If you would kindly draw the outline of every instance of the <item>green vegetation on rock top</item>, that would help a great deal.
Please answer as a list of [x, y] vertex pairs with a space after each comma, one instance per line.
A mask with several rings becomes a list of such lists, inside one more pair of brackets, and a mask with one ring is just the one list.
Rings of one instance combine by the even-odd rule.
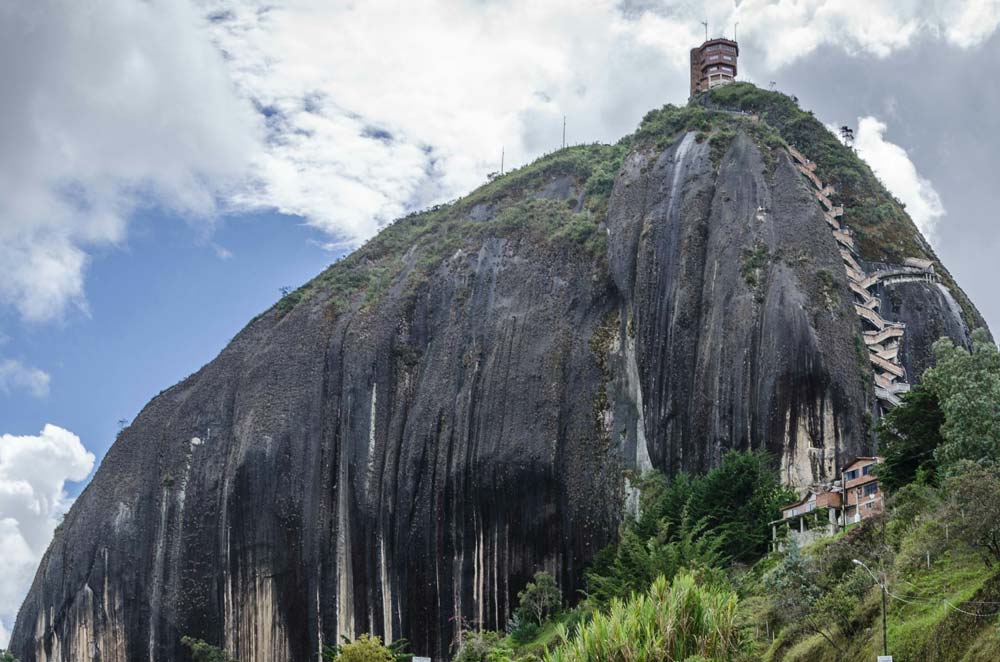
[[[760, 89], [749, 83], [735, 83], [714, 88], [695, 97], [691, 103], [699, 107], [736, 110], [753, 114], [780, 134], [781, 138], [817, 164], [816, 174], [826, 184], [832, 185], [836, 190], [834, 201], [844, 207], [845, 215], [841, 220], [854, 232], [859, 252], [864, 259], [876, 262], [901, 263], [906, 256], [937, 260], [936, 256], [906, 212], [904, 205], [889, 192], [866, 163], [851, 149], [847, 147], [816, 118], [812, 112], [802, 110], [794, 98], [779, 92]], [[961, 306], [966, 323], [971, 328], [981, 325], [983, 320], [971, 302], [957, 286], [949, 272], [938, 262], [937, 270]]]
[[[734, 137], [741, 132], [758, 144], [770, 172], [776, 163], [778, 151], [787, 144], [794, 145], [818, 164], [818, 175], [837, 189], [837, 201], [845, 206], [845, 221], [856, 233], [861, 256], [872, 261], [900, 262], [905, 257], [935, 257], [898, 201], [885, 190], [869, 167], [822, 125], [810, 112], [802, 111], [790, 96], [741, 83], [719, 87], [695, 97], [687, 106], [668, 105], [646, 114], [637, 130], [614, 145], [592, 144], [564, 148], [495, 178], [459, 200], [406, 216], [385, 227], [377, 236], [303, 286], [285, 296], [274, 306], [279, 317], [318, 294], [325, 294], [334, 313], [354, 307], [368, 308], [405, 274], [410, 292], [416, 292], [432, 273], [459, 250], [476, 251], [486, 238], [528, 239], [540, 250], [571, 251], [605, 265], [606, 239], [603, 229], [612, 187], [624, 157], [629, 151], [662, 150], [677, 140], [681, 132], [694, 131], [699, 141], [708, 140], [713, 161], [718, 164]], [[956, 286], [947, 271], [939, 267], [939, 272], [958, 298], [970, 327], [981, 323], [977, 312]], [[540, 198], [545, 185], [566, 177], [574, 194], [566, 200]]]

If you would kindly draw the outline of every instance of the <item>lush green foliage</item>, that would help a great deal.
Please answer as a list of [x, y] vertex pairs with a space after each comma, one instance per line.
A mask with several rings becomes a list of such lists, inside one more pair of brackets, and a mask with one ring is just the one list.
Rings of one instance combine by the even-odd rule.
[[236, 662], [235, 659], [228, 655], [225, 651], [202, 640], [186, 636], [181, 638], [181, 643], [190, 650], [193, 662]]
[[528, 620], [540, 626], [550, 615], [559, 610], [562, 604], [562, 597], [560, 589], [555, 580], [548, 572], [540, 571], [534, 574], [534, 581], [528, 582], [523, 590], [518, 593], [519, 604], [517, 610], [518, 617], [523, 620]]
[[966, 464], [965, 469], [936, 486], [914, 481], [896, 490], [886, 515], [863, 521], [846, 532], [799, 550], [791, 541], [782, 553], [772, 555], [739, 580], [746, 622], [755, 629], [755, 659], [789, 662], [837, 662], [850, 659], [873, 659], [881, 649], [881, 589], [867, 569], [852, 563], [860, 559], [888, 588], [888, 650], [902, 660], [933, 660], [971, 662], [996, 658], [985, 654], [1000, 652], [1000, 620], [995, 602], [1000, 603], [1000, 581], [994, 549], [1000, 549], [1000, 485], [996, 469]]
[[1000, 462], [1000, 352], [983, 329], [973, 332], [973, 348], [971, 352], [956, 346], [948, 339], [940, 339], [934, 346], [936, 365], [924, 373], [922, 382], [937, 395], [945, 420], [941, 428], [943, 442], [935, 452], [936, 459], [945, 474], [953, 473], [964, 461], [991, 465]]
[[507, 642], [503, 640], [500, 634], [492, 631], [474, 630], [465, 629], [461, 634], [461, 641], [457, 652], [452, 662], [512, 662], [514, 658], [514, 650]]
[[971, 465], [963, 472], [950, 477], [945, 486], [948, 499], [947, 513], [958, 539], [979, 552], [990, 567], [995, 563], [1000, 563], [1000, 467]]
[[744, 562], [756, 560], [767, 552], [770, 530], [768, 523], [778, 516], [780, 507], [794, 500], [795, 493], [781, 485], [771, 458], [764, 452], [741, 453], [731, 452], [724, 457], [720, 466], [699, 477], [680, 475], [670, 482], [661, 477], [654, 477], [644, 483], [642, 513], [637, 524], [637, 530], [648, 538], [664, 521], [680, 534], [685, 528], [685, 521], [706, 527], [709, 534], [718, 537], [721, 543], [720, 551], [731, 560]]
[[0, 654], [0, 662], [19, 662], [13, 655], [13, 654], [8, 651], [2, 651]]
[[1000, 463], [1000, 353], [985, 331], [977, 330], [973, 335], [972, 352], [956, 346], [951, 340], [943, 339], [934, 344], [936, 365], [924, 373], [921, 383], [904, 396], [902, 404], [886, 414], [876, 428], [886, 462], [878, 468], [880, 480], [887, 490], [894, 491], [911, 482], [936, 482], [939, 473], [948, 476], [962, 471], [968, 463], [990, 466]]
[[645, 538], [632, 526], [625, 527], [619, 543], [602, 551], [596, 558], [586, 575], [588, 597], [595, 605], [606, 606], [616, 598], [644, 592], [657, 576], [673, 577], [684, 569], [695, 572], [708, 581], [722, 580], [723, 556], [720, 551], [721, 539], [706, 529], [704, 522], [693, 525], [686, 519], [675, 529], [666, 521], [660, 522], [653, 537]]
[[737, 595], [729, 590], [699, 585], [693, 574], [681, 573], [670, 582], [662, 577], [657, 578], [645, 593], [634, 595], [626, 600], [614, 600], [607, 612], [599, 612], [573, 636], [564, 633], [562, 643], [545, 656], [546, 662], [593, 662], [688, 661], [697, 656], [721, 662], [736, 659], [744, 649], [743, 633], [737, 621]]
[[685, 568], [694, 571], [706, 581], [717, 583], [724, 580], [722, 569], [727, 561], [750, 562], [766, 554], [770, 533], [769, 522], [777, 518], [780, 506], [795, 499], [794, 493], [781, 486], [767, 456], [762, 453], [733, 453], [726, 455], [721, 466], [700, 478], [682, 474], [669, 481], [659, 474], [646, 475], [639, 483], [641, 491], [641, 516], [625, 525], [619, 544], [600, 552], [586, 576], [588, 596], [598, 605], [606, 605], [614, 598], [645, 591], [654, 577], [661, 575], [670, 578]]
[[325, 647], [323, 653], [323, 659], [338, 662], [401, 662], [412, 659], [412, 654], [407, 652], [409, 643], [407, 639], [398, 639], [388, 645], [384, 645], [380, 637], [363, 634], [357, 639], [352, 641], [345, 637], [343, 643], [335, 647]]
[[852, 563], [848, 564], [843, 554], [829, 554], [825, 557], [811, 557], [803, 555], [792, 538], [779, 564], [764, 576], [762, 584], [770, 600], [769, 616], [773, 624], [788, 626], [822, 635], [836, 650], [841, 650], [840, 636], [851, 636], [856, 630], [855, 614], [858, 610], [862, 597], [872, 584], [871, 577], [863, 570]]
[[882, 488], [889, 492], [894, 492], [910, 482], [932, 483], [936, 481], [937, 469], [935, 451], [943, 442], [940, 430], [944, 422], [944, 416], [934, 391], [924, 384], [917, 384], [902, 399], [902, 404], [892, 409], [881, 418], [876, 428], [880, 444], [880, 452], [886, 460], [877, 467], [879, 480]]

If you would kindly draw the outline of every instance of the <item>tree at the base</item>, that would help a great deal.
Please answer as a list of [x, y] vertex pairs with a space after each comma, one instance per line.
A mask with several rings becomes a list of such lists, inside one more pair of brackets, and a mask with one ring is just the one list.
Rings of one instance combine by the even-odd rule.
[[191, 651], [191, 655], [194, 662], [236, 662], [236, 660], [223, 650], [202, 640], [186, 636], [181, 638], [181, 643]]
[[548, 616], [559, 610], [562, 604], [562, 597], [560, 589], [552, 575], [542, 570], [534, 574], [534, 581], [527, 583], [524, 589], [518, 593], [519, 606], [517, 611], [519, 618], [532, 622], [540, 626]]

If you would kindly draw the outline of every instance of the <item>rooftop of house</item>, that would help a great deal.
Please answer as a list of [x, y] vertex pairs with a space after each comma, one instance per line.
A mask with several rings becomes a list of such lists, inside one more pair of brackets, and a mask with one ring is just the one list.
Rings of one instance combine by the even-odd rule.
[[855, 468], [872, 464], [877, 464], [883, 462], [884, 458], [880, 456], [858, 456], [843, 466], [842, 472], [847, 472]]

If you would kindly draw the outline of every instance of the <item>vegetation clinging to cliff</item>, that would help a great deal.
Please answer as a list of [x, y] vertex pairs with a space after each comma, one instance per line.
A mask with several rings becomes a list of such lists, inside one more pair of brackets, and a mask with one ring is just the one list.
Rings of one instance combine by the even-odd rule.
[[[280, 316], [321, 292], [327, 294], [334, 309], [341, 310], [359, 301], [364, 308], [370, 306], [404, 273], [408, 274], [411, 289], [416, 290], [429, 274], [459, 250], [476, 251], [486, 238], [528, 239], [537, 250], [568, 251], [600, 262], [604, 259], [606, 238], [601, 229], [614, 180], [626, 150], [625, 143], [613, 145], [596, 144], [567, 147], [494, 179], [462, 199], [408, 215], [393, 222], [368, 242], [303, 286], [283, 297], [275, 306]], [[575, 195], [566, 200], [541, 196], [544, 185], [562, 177]]]
[[[757, 143], [769, 172], [773, 170], [783, 146], [794, 145], [818, 164], [817, 176], [837, 189], [835, 200], [845, 206], [844, 222], [855, 232], [858, 247], [865, 260], [900, 263], [905, 257], [935, 257], [900, 203], [881, 184], [868, 166], [809, 113], [800, 109], [796, 100], [779, 92], [763, 90], [747, 83], [734, 83], [697, 95], [688, 106], [667, 105], [646, 114], [636, 131], [612, 145], [598, 144], [573, 146], [558, 150], [522, 167], [498, 176], [459, 200], [408, 215], [388, 225], [370, 241], [276, 304], [279, 317], [321, 291], [329, 294], [332, 307], [338, 311], [357, 303], [369, 308], [402, 274], [409, 274], [411, 290], [416, 292], [432, 271], [460, 249], [474, 252], [486, 237], [528, 238], [541, 249], [580, 251], [602, 264], [606, 249], [603, 228], [613, 184], [625, 155], [630, 151], [667, 148], [682, 132], [695, 131], [699, 140], [709, 140], [713, 160], [717, 165], [737, 133], [743, 133]], [[574, 197], [564, 201], [565, 206], [535, 204], [544, 185], [562, 176], [572, 183]], [[956, 296], [969, 327], [981, 324], [981, 317], [942, 266], [937, 271]], [[410, 254], [415, 265], [405, 261]]]
[[[817, 164], [817, 177], [837, 190], [834, 200], [844, 207], [845, 214], [842, 221], [854, 231], [859, 251], [863, 258], [870, 261], [901, 263], [905, 257], [918, 257], [936, 260], [936, 256], [906, 212], [904, 205], [885, 188], [868, 165], [851, 149], [846, 146], [817, 119], [812, 112], [801, 110], [795, 98], [776, 91], [763, 90], [749, 83], [736, 83], [717, 87], [694, 98], [691, 105], [706, 109], [723, 109], [751, 113], [778, 132], [782, 140], [795, 147]], [[982, 323], [980, 315], [958, 287], [948, 271], [939, 265], [938, 271], [961, 305], [966, 323], [972, 328]]]

